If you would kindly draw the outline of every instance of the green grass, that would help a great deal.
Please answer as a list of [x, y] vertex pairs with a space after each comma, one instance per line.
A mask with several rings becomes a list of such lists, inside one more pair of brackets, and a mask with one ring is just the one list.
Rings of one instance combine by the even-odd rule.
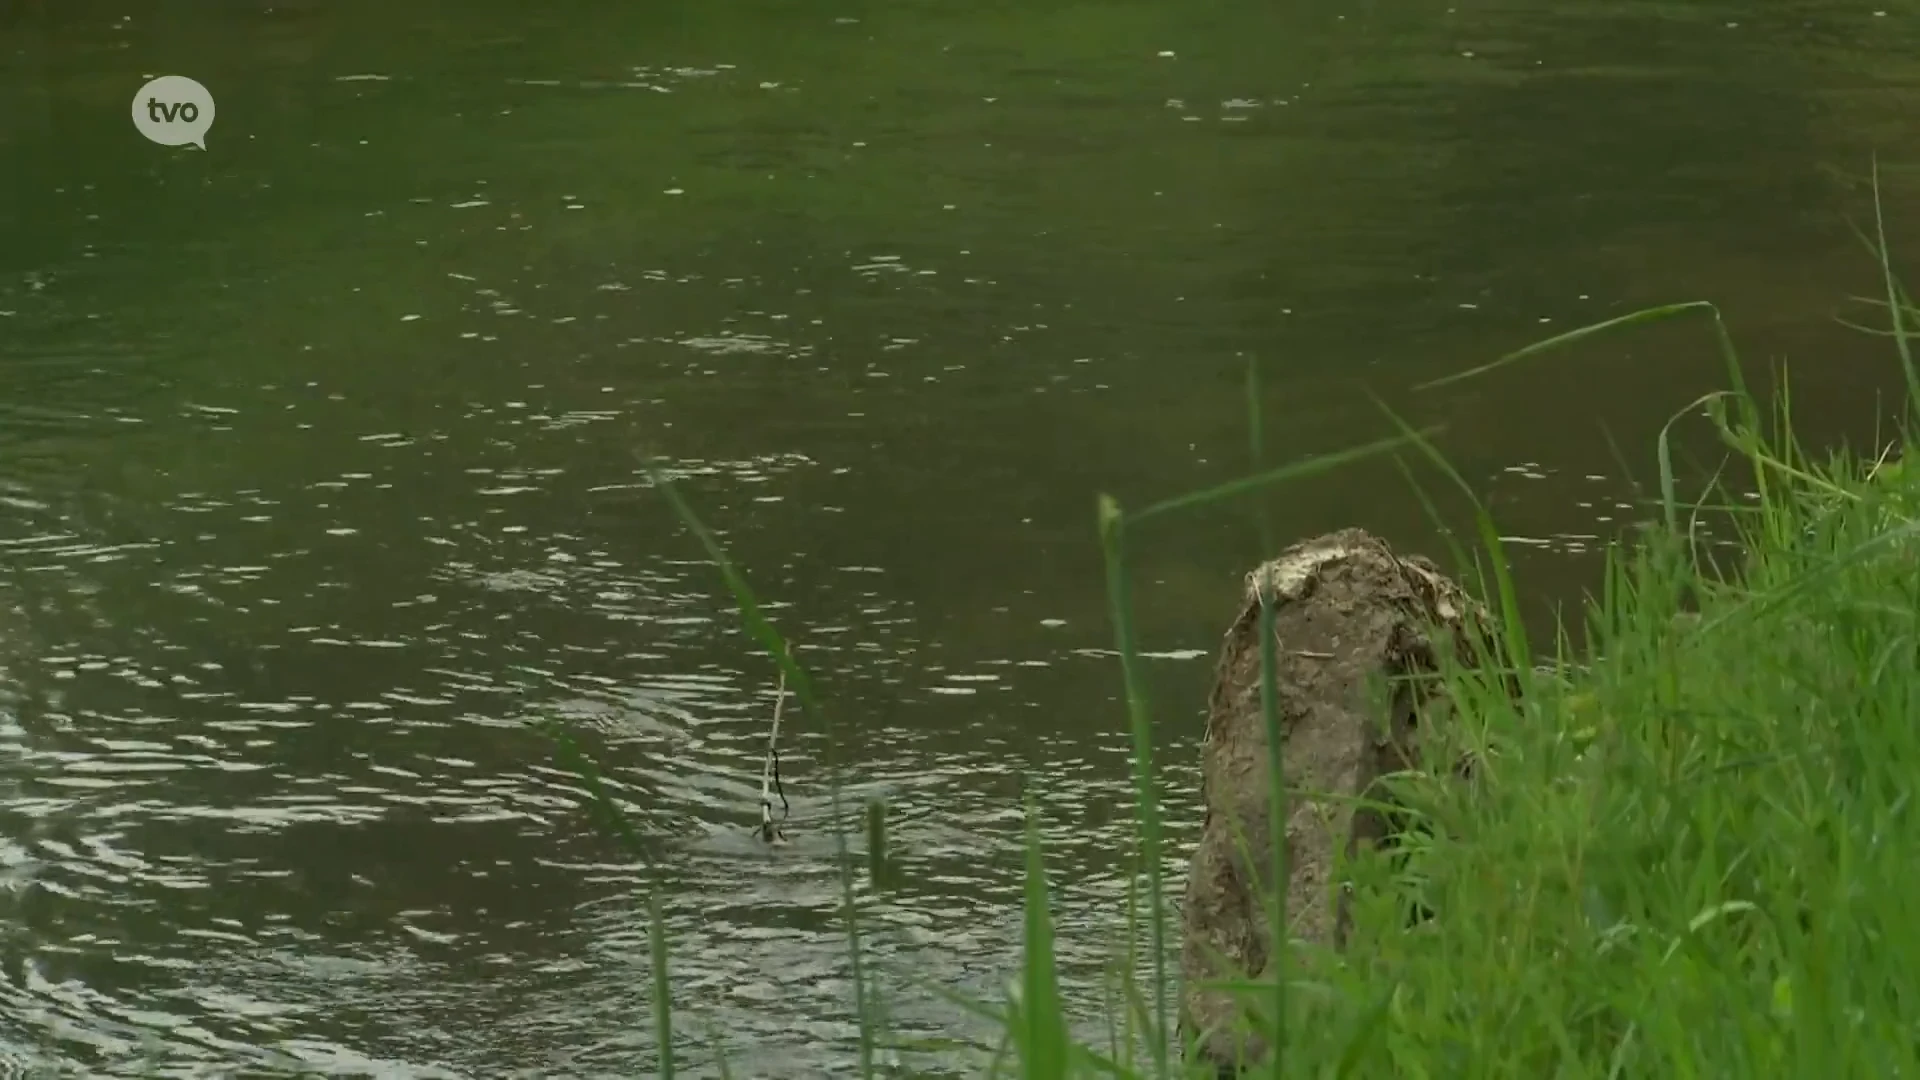
[[[1920, 1077], [1920, 827], [1912, 793], [1920, 779], [1920, 476], [1886, 455], [1811, 454], [1795, 440], [1783, 385], [1765, 406], [1746, 386], [1730, 336], [1712, 304], [1689, 303], [1642, 311], [1541, 343], [1458, 377], [1475, 377], [1581, 339], [1660, 319], [1703, 319], [1727, 368], [1730, 388], [1675, 415], [1705, 412], [1749, 498], [1719, 479], [1689, 499], [1673, 470], [1670, 423], [1655, 446], [1660, 490], [1650, 529], [1610, 549], [1602, 583], [1585, 607], [1585, 645], [1574, 651], [1560, 626], [1556, 656], [1532, 657], [1493, 520], [1478, 511], [1479, 550], [1454, 552], [1460, 574], [1504, 621], [1503, 656], [1489, 668], [1444, 670], [1457, 722], [1427, 750], [1438, 763], [1471, 751], [1481, 764], [1471, 788], [1432, 768], [1394, 779], [1387, 794], [1419, 824], [1394, 858], [1363, 856], [1345, 869], [1356, 888], [1355, 937], [1339, 956], [1300, 946], [1280, 980], [1242, 985], [1252, 1026], [1281, 1051], [1257, 1070], [1276, 1077]], [[1153, 725], [1133, 633], [1127, 551], [1135, 529], [1373, 453], [1427, 461], [1464, 489], [1423, 432], [1276, 469], [1263, 469], [1259, 413], [1250, 409], [1253, 476], [1131, 512], [1102, 497], [1097, 514], [1135, 762], [1137, 850], [1145, 886], [1115, 930], [1133, 943], [1141, 921], [1152, 948], [1143, 966], [1130, 954], [1109, 979], [1112, 1033], [1102, 1047], [1073, 1042], [1054, 965], [1049, 883], [1029, 803], [1022, 967], [1006, 1002], [966, 1002], [1005, 1032], [988, 1074], [1032, 1078], [1201, 1076], [1178, 1047], [1166, 966], [1178, 930], [1161, 876], [1162, 820], [1155, 799]], [[810, 683], [717, 543], [661, 474], [654, 479], [721, 569], [749, 631], [820, 723]], [[1886, 264], [1884, 232], [1875, 233], [1889, 334], [1915, 404], [1920, 396], [1908, 330], [1917, 312]], [[881, 1006], [856, 963], [861, 1076], [880, 1075]], [[653, 898], [655, 1023], [664, 1047], [670, 1033], [671, 958]], [[854, 862], [840, 844], [848, 948], [862, 954]], [[1734, 524], [1736, 546], [1708, 546], [1699, 526], [1709, 518]], [[885, 864], [883, 815], [869, 817], [872, 873]], [[592, 768], [562, 739], [563, 760], [591, 778]], [[1270, 734], [1278, 730], [1270, 688], [1261, 696]], [[1275, 822], [1283, 799], [1315, 799], [1314, 792], [1274, 792]], [[1258, 523], [1261, 556], [1276, 550], [1266, 523]], [[613, 837], [627, 827], [606, 803]], [[1435, 916], [1409, 925], [1416, 906]]]

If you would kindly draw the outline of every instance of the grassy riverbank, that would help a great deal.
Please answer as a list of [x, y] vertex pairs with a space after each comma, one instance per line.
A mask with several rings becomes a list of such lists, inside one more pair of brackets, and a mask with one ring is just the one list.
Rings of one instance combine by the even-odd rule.
[[[1484, 673], [1452, 672], [1454, 693], [1472, 704], [1455, 738], [1493, 762], [1481, 789], [1410, 781], [1401, 790], [1431, 828], [1400, 875], [1359, 865], [1366, 930], [1337, 965], [1314, 964], [1286, 994], [1288, 1076], [1655, 1076], [1914, 1075], [1919, 1066], [1920, 935], [1910, 901], [1920, 883], [1920, 840], [1911, 803], [1920, 760], [1920, 486], [1899, 455], [1805, 457], [1791, 442], [1784, 410], [1764, 436], [1732, 401], [1724, 432], [1758, 482], [1759, 496], [1697, 509], [1669, 500], [1657, 526], [1612, 559], [1603, 591], [1588, 610], [1588, 648], [1548, 660], [1551, 677], [1518, 654], [1525, 703], [1512, 705]], [[1736, 550], [1699, 545], [1692, 524], [1716, 513], [1740, 523]], [[1404, 914], [1415, 901], [1438, 918], [1408, 930]]]
[[[1356, 938], [1340, 957], [1301, 952], [1283, 984], [1246, 988], [1270, 1040], [1285, 1049], [1274, 1076], [1914, 1076], [1920, 1068], [1920, 918], [1920, 831], [1911, 794], [1920, 775], [1920, 476], [1904, 466], [1911, 428], [1881, 452], [1808, 455], [1792, 438], [1790, 410], [1749, 395], [1717, 311], [1692, 303], [1626, 317], [1514, 354], [1524, 360], [1565, 341], [1661, 318], [1696, 318], [1728, 362], [1729, 392], [1691, 404], [1676, 417], [1706, 416], [1730, 451], [1725, 480], [1694, 496], [1682, 491], [1663, 435], [1651, 527], [1615, 548], [1587, 618], [1586, 644], [1549, 658], [1530, 655], [1495, 528], [1482, 514], [1478, 552], [1456, 551], [1464, 575], [1506, 619], [1506, 656], [1496, 669], [1445, 673], [1463, 717], [1437, 755], [1471, 749], [1486, 763], [1476, 787], [1407, 777], [1392, 792], [1424, 827], [1397, 863], [1369, 857], [1349, 868], [1359, 902]], [[1111, 1043], [1087, 1047], [1070, 1041], [1053, 972], [1044, 853], [1030, 840], [1025, 965], [1009, 1002], [990, 1003], [1006, 1035], [990, 1070], [1019, 1077], [1200, 1075], [1179, 1062], [1167, 978], [1122, 978]], [[1101, 526], [1135, 748], [1143, 891], [1135, 911], [1168, 957], [1177, 954], [1178, 922], [1164, 900], [1179, 884], [1160, 880], [1160, 817], [1152, 793], [1152, 720], [1137, 677], [1128, 604], [1126, 537], [1152, 520], [1370, 454], [1391, 452], [1446, 468], [1419, 432], [1265, 474], [1131, 513], [1103, 500]], [[669, 485], [660, 485], [721, 567], [750, 632], [779, 664], [814, 723], [826, 712], [723, 552]], [[1920, 385], [1905, 329], [1918, 315], [1887, 274], [1894, 349], [1918, 404]], [[670, 1043], [670, 950], [655, 910], [655, 1028]], [[865, 1070], [880, 1072], [885, 1033], [872, 1022], [861, 1031]], [[860, 957], [853, 859], [845, 860], [849, 948]], [[1708, 546], [1697, 528], [1706, 519], [1737, 529], [1737, 545]], [[1498, 682], [1521, 681], [1517, 705]], [[861, 1015], [881, 1015], [862, 988]], [[564, 756], [589, 771], [561, 733]]]

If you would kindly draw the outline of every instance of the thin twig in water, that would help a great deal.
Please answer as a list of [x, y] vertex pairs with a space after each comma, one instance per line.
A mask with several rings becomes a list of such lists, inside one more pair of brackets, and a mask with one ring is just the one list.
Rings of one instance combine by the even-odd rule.
[[[770, 844], [779, 845], [788, 842], [781, 825], [790, 813], [790, 808], [779, 780], [777, 740], [787, 692], [785, 673], [782, 669], [779, 680], [776, 704], [763, 772], [761, 799], [762, 807], [761, 839]], [[782, 811], [779, 823], [774, 819], [772, 811], [772, 795], [777, 792], [780, 798]]]

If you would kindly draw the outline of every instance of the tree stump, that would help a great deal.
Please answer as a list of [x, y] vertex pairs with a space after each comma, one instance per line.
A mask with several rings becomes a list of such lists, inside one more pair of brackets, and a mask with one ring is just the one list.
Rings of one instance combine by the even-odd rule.
[[[1438, 723], [1444, 710], [1430, 708], [1437, 684], [1395, 677], [1435, 671], [1441, 650], [1429, 634], [1450, 634], [1455, 655], [1469, 662], [1483, 655], [1491, 621], [1483, 608], [1425, 558], [1396, 556], [1382, 540], [1352, 528], [1295, 545], [1247, 576], [1243, 606], [1224, 639], [1210, 699], [1203, 755], [1205, 824], [1190, 866], [1183, 913], [1182, 1030], [1226, 1076], [1265, 1057], [1269, 1049], [1236, 1033], [1238, 1009], [1229, 993], [1200, 986], [1207, 979], [1273, 978], [1274, 945], [1261, 899], [1271, 881], [1268, 744], [1260, 704], [1259, 618], [1262, 590], [1272, 603], [1275, 629], [1275, 691], [1283, 739], [1285, 788], [1366, 797], [1380, 775], [1403, 770], [1420, 761], [1413, 740], [1419, 722]], [[1293, 937], [1339, 948], [1350, 930], [1349, 899], [1334, 877], [1340, 861], [1388, 835], [1386, 815], [1344, 804], [1289, 798], [1286, 817], [1287, 913]]]

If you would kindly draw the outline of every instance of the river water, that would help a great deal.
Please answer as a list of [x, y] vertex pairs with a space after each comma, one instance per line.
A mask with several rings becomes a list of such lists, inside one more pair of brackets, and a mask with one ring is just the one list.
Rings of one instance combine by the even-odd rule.
[[[864, 900], [874, 973], [900, 1035], [977, 1039], [982, 1029], [928, 987], [997, 996], [1019, 952], [1021, 792], [1034, 795], [1057, 891], [1063, 978], [1077, 1015], [1095, 1033], [1128, 881], [1128, 755], [1093, 525], [1097, 491], [1135, 505], [1246, 471], [1244, 364], [1262, 362], [1272, 455], [1328, 452], [1392, 432], [1373, 395], [1424, 425], [1499, 514], [1541, 634], [1595, 579], [1597, 548], [1638, 516], [1631, 482], [1666, 416], [1723, 379], [1703, 325], [1659, 327], [1440, 391], [1410, 389], [1545, 335], [1653, 302], [1718, 301], [1754, 366], [1792, 359], [1796, 410], [1809, 439], [1867, 441], [1897, 380], [1887, 352], [1834, 317], [1870, 318], [1876, 271], [1847, 226], [1872, 219], [1864, 175], [1878, 152], [1895, 236], [1920, 240], [1909, 200], [1919, 32], [1880, 3], [1494, 0], [1471, 3], [801, 3], [532, 5], [486, 0], [100, 3], [0, 2], [0, 451], [0, 1059], [58, 1074], [635, 1075], [653, 1067], [639, 862], [595, 832], [534, 722], [564, 721], [599, 758], [660, 868], [685, 1063], [703, 1075], [723, 1045], [738, 1076], [846, 1075], [856, 1038], [829, 828], [828, 736], [850, 798], [887, 797], [899, 880]], [[1196, 743], [1209, 660], [1258, 548], [1246, 507], [1200, 513], [1142, 538], [1137, 582], [1174, 843], [1195, 833]], [[784, 766], [795, 845], [772, 853], [750, 843], [773, 680], [696, 543], [644, 481], [636, 454], [663, 457], [819, 678], [830, 716], [789, 715]], [[1443, 558], [1439, 533], [1385, 462], [1281, 490], [1264, 507], [1287, 540], [1353, 524]], [[206, 153], [147, 144], [128, 123], [131, 92], [165, 72], [197, 77], [219, 102]]]

